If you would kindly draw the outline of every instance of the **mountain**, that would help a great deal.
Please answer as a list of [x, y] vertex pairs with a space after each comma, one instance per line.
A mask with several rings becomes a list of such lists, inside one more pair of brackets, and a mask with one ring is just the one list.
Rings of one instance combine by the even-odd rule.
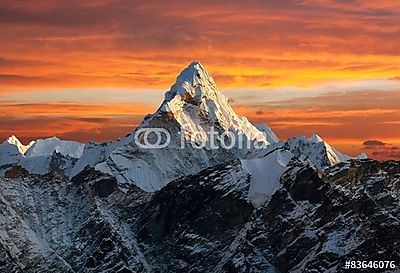
[[73, 167], [77, 162], [77, 158], [62, 154], [55, 151], [49, 155], [36, 156], [28, 157], [23, 157], [18, 163], [19, 167], [20, 166], [32, 174], [36, 174], [43, 175], [48, 174], [54, 172], [63, 171], [66, 175], [70, 175]]
[[248, 195], [248, 198], [255, 207], [259, 207], [265, 203], [281, 185], [280, 178], [285, 171], [289, 162], [293, 157], [292, 153], [284, 149], [276, 149], [265, 156], [261, 158], [246, 160], [241, 160], [241, 164], [244, 172], [250, 175], [250, 183]]
[[25, 152], [34, 144], [34, 140], [28, 145], [23, 145], [15, 135], [12, 135], [12, 136], [8, 138], [1, 144], [0, 145], [0, 176], [4, 176], [7, 169], [19, 163], [24, 157]]
[[14, 135], [6, 140], [3, 144], [0, 144], [0, 176], [4, 176], [9, 169], [18, 165], [30, 173], [43, 175], [55, 171], [63, 171], [68, 175], [72, 172], [72, 167], [76, 164], [77, 158], [81, 156], [84, 145], [77, 142], [61, 140], [55, 137], [42, 140], [33, 141], [28, 145], [23, 145]]
[[256, 128], [265, 134], [267, 141], [272, 144], [274, 143], [278, 143], [280, 140], [276, 134], [273, 131], [267, 124], [260, 124], [256, 125]]
[[84, 149], [81, 156], [73, 168], [70, 176], [72, 177], [76, 175], [83, 170], [87, 166], [95, 166], [100, 163], [105, 161], [110, 155], [114, 150], [127, 144], [134, 141], [133, 134], [129, 134], [123, 138], [114, 141], [110, 141], [98, 144], [93, 142], [89, 142], [89, 143], [85, 145]]
[[285, 143], [286, 147], [296, 156], [299, 157], [303, 156], [308, 158], [312, 162], [318, 166], [323, 167], [333, 166], [333, 165], [350, 160], [352, 157], [343, 154], [338, 151], [332, 147], [319, 136], [316, 133], [309, 138], [302, 136], [291, 138]]
[[[282, 187], [273, 193], [268, 203], [255, 210], [241, 193], [244, 178], [240, 174], [241, 167], [238, 162], [210, 169], [195, 176], [171, 183], [156, 194], [139, 219], [139, 242], [148, 254], [147, 261], [162, 272], [345, 272], [344, 262], [361, 256], [365, 259], [399, 261], [399, 235], [395, 233], [400, 228], [398, 207], [399, 195], [391, 196], [399, 190], [396, 175], [399, 170], [399, 162], [352, 161], [322, 172], [312, 166], [301, 161], [293, 160], [281, 178]], [[381, 183], [384, 179], [388, 184]]]
[[[108, 158], [94, 167], [100, 171], [116, 177], [120, 185], [124, 187], [135, 185], [147, 191], [153, 191], [158, 190], [177, 177], [193, 174], [208, 167], [236, 158], [252, 158], [256, 152], [255, 145], [265, 148], [269, 144], [264, 135], [245, 118], [237, 115], [229, 105], [227, 99], [217, 88], [215, 81], [199, 62], [193, 62], [178, 76], [176, 82], [166, 94], [163, 102], [155, 114], [147, 116], [131, 138], [143, 139], [143, 131], [156, 128], [161, 128], [170, 135], [170, 144], [163, 149], [143, 148], [131, 141], [126, 141], [118, 148], [109, 153], [107, 148], [110, 144], [93, 146], [90, 153], [94, 159], [84, 153], [85, 163], [95, 163], [100, 162], [99, 158]], [[73, 174], [77, 173], [85, 166], [79, 160]], [[230, 145], [229, 133], [236, 141], [231, 149], [225, 147]], [[207, 134], [214, 129], [218, 137]], [[222, 141], [219, 136], [226, 136]], [[204, 146], [201, 150], [196, 146]], [[219, 149], [213, 148], [213, 143]]]
[[11, 136], [5, 141], [13, 145], [17, 146], [18, 149], [21, 154], [25, 154], [28, 149], [35, 143], [35, 141], [31, 141], [28, 145], [23, 145], [18, 138], [14, 135]]
[[17, 145], [11, 143], [7, 140], [0, 144], [0, 176], [4, 176], [5, 171], [12, 166], [18, 163], [23, 157]]
[[[158, 190], [174, 179], [196, 173], [206, 168], [234, 159], [249, 160], [255, 158], [262, 158], [270, 152], [283, 146], [295, 156], [304, 158], [321, 167], [328, 167], [352, 158], [342, 154], [333, 148], [318, 136], [292, 138], [285, 142], [280, 141], [276, 134], [266, 124], [254, 126], [244, 117], [238, 116], [229, 105], [226, 97], [219, 91], [213, 78], [199, 62], [193, 62], [177, 77], [176, 82], [165, 95], [165, 99], [155, 113], [147, 115], [140, 126], [132, 133], [120, 139], [99, 144], [90, 142], [86, 145], [77, 142], [61, 140], [55, 137], [35, 141], [26, 146], [22, 145], [16, 137], [9, 138], [7, 142], [18, 147], [20, 156], [11, 148], [3, 147], [4, 163], [0, 162], [0, 175], [4, 175], [6, 169], [17, 163], [33, 174], [45, 174], [52, 170], [62, 170], [72, 178], [78, 174], [87, 166], [91, 166], [102, 172], [116, 177], [120, 186], [126, 188], [135, 185], [147, 191]], [[161, 149], [145, 147], [137, 144], [146, 140], [155, 141], [154, 129], [162, 135], [161, 142], [170, 140], [169, 144]], [[233, 138], [236, 140], [233, 147], [229, 147]], [[146, 132], [151, 132], [146, 137]]]
[[[241, 160], [236, 160], [209, 168], [197, 174], [174, 180], [157, 192], [150, 193], [133, 186], [125, 192], [119, 189], [115, 178], [88, 167], [71, 181], [67, 177], [57, 174], [41, 176], [29, 175], [22, 178], [10, 179], [0, 178], [0, 226], [5, 227], [0, 234], [0, 272], [104, 272], [228, 272], [255, 273], [276, 272], [349, 272], [344, 266], [345, 260], [385, 260], [399, 262], [400, 252], [399, 191], [398, 174], [400, 170], [400, 163], [392, 161], [380, 162], [369, 160], [352, 160], [322, 170], [294, 158], [288, 164], [280, 180], [281, 186], [274, 190], [266, 203], [256, 209], [252, 204], [248, 194], [251, 186], [246, 168]], [[384, 272], [397, 272], [392, 267]], [[365, 269], [356, 272], [371, 272]]]
[[34, 142], [29, 149], [25, 152], [26, 157], [48, 156], [53, 154], [53, 152], [59, 153], [65, 156], [68, 156], [76, 158], [80, 158], [82, 155], [84, 147], [84, 144], [78, 143], [80, 142], [70, 141], [61, 140], [55, 136], [51, 138], [43, 139], [39, 139]]
[[[120, 139], [99, 144], [91, 142], [86, 145], [77, 142], [61, 140], [55, 137], [46, 139], [40, 139], [28, 146], [24, 146], [15, 138], [10, 138], [10, 142], [14, 143], [24, 156], [10, 162], [6, 162], [6, 166], [18, 162], [30, 172], [43, 175], [53, 168], [49, 167], [50, 162], [61, 162], [59, 168], [69, 174], [71, 178], [78, 174], [88, 165], [94, 167], [98, 170], [116, 177], [120, 186], [127, 188], [131, 185], [135, 185], [147, 191], [153, 191], [158, 190], [177, 177], [196, 173], [206, 168], [234, 159], [248, 159], [264, 157], [269, 152], [284, 145], [294, 156], [307, 158], [319, 167], [327, 167], [352, 158], [341, 154], [315, 134], [312, 138], [301, 137], [293, 138], [284, 143], [276, 135], [267, 124], [254, 126], [245, 118], [237, 115], [230, 106], [226, 97], [219, 91], [213, 78], [199, 62], [193, 62], [177, 77], [176, 82], [165, 95], [164, 100], [156, 113], [147, 115], [140, 126], [132, 133]], [[168, 133], [170, 143], [162, 149], [143, 147], [136, 143], [143, 141], [147, 129], [150, 133], [156, 130], [162, 130], [162, 141], [167, 140], [164, 132]], [[64, 159], [52, 160], [53, 152], [62, 155]], [[154, 134], [149, 133], [148, 140], [154, 141]], [[236, 140], [232, 148], [228, 147], [231, 143], [232, 138]], [[215, 135], [210, 133], [215, 131]]]
[[[267, 125], [254, 126], [246, 119], [235, 114], [224, 95], [219, 92], [213, 79], [199, 62], [193, 62], [177, 78], [176, 82], [165, 95], [165, 99], [155, 113], [147, 116], [135, 131], [120, 139], [99, 144], [91, 142], [86, 145], [54, 138], [38, 140], [28, 148], [13, 137], [0, 144], [0, 176], [0, 201], [0, 272], [36, 273], [59, 272], [100, 272], [104, 273], [185, 272], [247, 273], [284, 272], [350, 272], [345, 267], [345, 261], [394, 261], [398, 266], [400, 254], [400, 195], [400, 162], [390, 161], [382, 162], [366, 159], [364, 154], [355, 159], [340, 153], [318, 136], [292, 138], [285, 142], [280, 140]], [[394, 267], [390, 267], [384, 272], [396, 272]]]

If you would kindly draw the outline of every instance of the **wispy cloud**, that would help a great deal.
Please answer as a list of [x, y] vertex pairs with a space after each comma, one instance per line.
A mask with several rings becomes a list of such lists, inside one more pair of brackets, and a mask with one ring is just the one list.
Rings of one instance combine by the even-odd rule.
[[[252, 0], [247, 2], [233, 1], [220, 1], [211, 5], [203, 1], [163, 1], [159, 0], [143, 1], [49, 1], [39, 4], [28, 1], [3, 1], [0, 10], [0, 49], [4, 60], [22, 59], [33, 60], [42, 64], [38, 70], [38, 64], [15, 66], [3, 74], [25, 77], [38, 77], [31, 83], [37, 86], [75, 87], [88, 86], [138, 87], [166, 87], [183, 66], [194, 59], [201, 59], [220, 80], [220, 86], [238, 86], [255, 87], [297, 85], [308, 86], [321, 81], [350, 79], [395, 78], [400, 74], [400, 63], [398, 41], [400, 31], [399, 6], [388, 1], [383, 4], [366, 4], [361, 1], [346, 3], [342, 1], [288, 1], [284, 2]], [[127, 76], [132, 72], [141, 74]]]
[[139, 0], [63, 1], [48, 0], [38, 1], [21, 0], [17, 1], [5, 0], [0, 4], [0, 133], [5, 136], [15, 132], [27, 138], [55, 134], [80, 140], [94, 139], [103, 140], [120, 136], [137, 124], [146, 113], [153, 112], [162, 99], [162, 90], [167, 90], [183, 67], [195, 59], [202, 61], [228, 96], [235, 109], [255, 122], [269, 122], [282, 138], [297, 135], [318, 132], [336, 143], [351, 139], [358, 149], [364, 149], [363, 141], [377, 139], [389, 143], [388, 139], [399, 139], [400, 63], [400, 5], [397, 1], [385, 0], [379, 1], [303, 0], [284, 1], [262, 0], [236, 1], [185, 1]]
[[378, 140], [367, 140], [363, 142], [364, 148], [368, 154], [377, 159], [383, 160], [390, 159], [400, 159], [400, 149], [398, 146]]
[[378, 147], [384, 146], [387, 144], [383, 142], [378, 140], [367, 140], [363, 142], [363, 145], [369, 147], [373, 147], [380, 146]]
[[39, 137], [48, 137], [56, 135], [63, 138], [78, 140], [84, 142], [91, 140], [99, 141], [103, 141], [120, 138], [133, 130], [139, 124], [147, 113], [155, 110], [143, 104], [96, 104], [56, 103], [40, 104], [12, 104], [0, 105], [0, 138], [4, 139], [12, 134], [16, 135], [26, 142]]

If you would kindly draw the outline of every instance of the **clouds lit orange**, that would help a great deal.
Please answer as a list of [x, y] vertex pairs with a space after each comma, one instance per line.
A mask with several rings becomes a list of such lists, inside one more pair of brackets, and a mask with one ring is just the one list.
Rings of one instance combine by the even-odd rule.
[[[200, 60], [214, 76], [218, 85], [231, 100], [235, 110], [255, 122], [267, 122], [283, 138], [299, 134], [310, 134], [316, 131], [352, 155], [363, 150], [379, 159], [400, 158], [394, 147], [400, 146], [400, 17], [400, 3], [394, 0], [368, 1], [305, 0], [301, 1], [172, 1], [151, 0], [146, 1], [108, 0], [96, 1], [1, 1], [0, 10], [0, 138], [15, 133], [24, 140], [53, 135], [84, 141], [91, 139], [100, 141], [121, 136], [133, 129], [147, 113], [155, 111], [164, 91], [173, 83], [180, 70], [193, 60]], [[363, 143], [371, 139], [386, 143], [373, 149]]]

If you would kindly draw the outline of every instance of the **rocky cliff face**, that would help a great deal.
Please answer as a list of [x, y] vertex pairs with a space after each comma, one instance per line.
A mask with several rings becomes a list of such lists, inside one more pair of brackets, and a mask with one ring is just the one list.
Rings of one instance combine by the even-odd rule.
[[60, 173], [43, 176], [32, 175], [12, 179], [0, 178], [0, 272], [350, 272], [344, 268], [345, 260], [395, 260], [399, 267], [400, 247], [400, 163], [392, 161], [354, 160], [321, 171], [306, 163], [293, 158], [281, 179], [281, 186], [264, 205], [255, 209], [247, 197], [251, 177], [245, 172], [239, 160], [217, 166], [173, 182], [155, 193], [148, 193], [134, 186], [124, 192], [118, 189], [116, 179], [88, 167], [71, 181]]
[[262, 220], [261, 228], [265, 228], [270, 239], [275, 258], [275, 264], [281, 272], [327, 272], [346, 272], [344, 265], [345, 260], [399, 260], [399, 233], [395, 231], [400, 230], [399, 213], [399, 196], [400, 182], [398, 173], [400, 165], [397, 161], [381, 163], [370, 160], [368, 161], [353, 161], [344, 163], [320, 173], [314, 167], [298, 162], [292, 162], [292, 167], [282, 176], [283, 187], [275, 193], [273, 197], [266, 207], [259, 212]]

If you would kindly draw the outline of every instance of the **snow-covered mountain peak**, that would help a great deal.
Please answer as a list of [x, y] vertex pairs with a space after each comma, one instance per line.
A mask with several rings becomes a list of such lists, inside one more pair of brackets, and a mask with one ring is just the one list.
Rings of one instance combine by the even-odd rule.
[[313, 143], [324, 142], [324, 141], [318, 134], [314, 134], [308, 139]]
[[183, 111], [183, 107], [187, 104], [197, 106], [208, 101], [212, 101], [219, 100], [219, 95], [223, 96], [222, 100], [219, 103], [227, 104], [227, 99], [225, 102], [225, 98], [218, 90], [215, 81], [199, 62], [192, 62], [188, 67], [181, 72], [177, 78], [175, 83], [165, 95], [165, 99], [159, 111], [163, 112], [176, 114]]
[[[155, 114], [147, 116], [135, 132], [135, 137], [143, 138], [142, 129], [153, 128], [161, 128], [169, 132], [170, 142], [163, 149], [144, 149], [130, 142], [120, 146], [110, 153], [96, 151], [91, 153], [97, 160], [85, 160], [91, 164], [98, 163], [94, 167], [98, 170], [116, 177], [120, 184], [125, 185], [134, 184], [147, 191], [158, 190], [177, 177], [192, 174], [212, 166], [234, 159], [251, 158], [267, 147], [269, 143], [265, 135], [244, 117], [237, 115], [229, 104], [223, 93], [218, 90], [214, 80], [199, 62], [193, 62], [179, 74], [175, 83], [165, 95], [165, 99]], [[74, 168], [73, 174], [78, 173], [84, 167], [81, 160], [77, 164], [78, 168]], [[85, 159], [89, 151], [83, 155]]]
[[[229, 131], [238, 134], [245, 135], [246, 139], [250, 140], [254, 140], [268, 144], [265, 136], [244, 117], [238, 116], [230, 106], [226, 97], [219, 91], [213, 78], [204, 68], [199, 62], [192, 62], [189, 66], [182, 71], [177, 78], [175, 83], [165, 95], [165, 99], [156, 113], [145, 119], [140, 128], [147, 127], [154, 127], [154, 123], [162, 127], [167, 127], [175, 121], [184, 129], [185, 135], [195, 141], [204, 141], [208, 139], [207, 134], [212, 126], [221, 133]], [[160, 117], [167, 117], [168, 123], [167, 125], [164, 118], [160, 125]], [[196, 140], [191, 138], [195, 135]]]
[[211, 96], [218, 91], [216, 87], [216, 83], [212, 77], [203, 67], [200, 62], [193, 62], [185, 69], [179, 74], [176, 80], [176, 83], [171, 87], [170, 91], [166, 93], [165, 100], [168, 101], [172, 100], [175, 96], [179, 96], [185, 99], [191, 99], [200, 100], [204, 96]]
[[67, 141], [61, 140], [56, 137], [52, 137], [45, 139], [38, 139], [26, 152], [26, 156], [28, 157], [45, 156], [49, 156], [53, 154], [53, 152], [57, 152], [65, 156], [70, 156], [76, 158], [81, 157], [85, 145], [78, 142], [72, 141]]
[[13, 135], [9, 137], [6, 141], [11, 144], [21, 144], [21, 143], [18, 138], [14, 135]]
[[14, 145], [18, 147], [22, 147], [23, 145], [18, 138], [14, 135], [13, 135], [9, 137], [4, 141], [4, 143], [8, 143]]
[[365, 153], [362, 153], [356, 158], [362, 160], [368, 159], [368, 157]]
[[25, 154], [25, 152], [36, 142], [32, 141], [27, 145], [23, 145], [18, 138], [14, 135], [13, 135], [4, 141], [7, 143], [17, 146], [18, 149], [21, 154]]
[[193, 85], [205, 83], [210, 83], [215, 86], [215, 82], [211, 75], [207, 72], [201, 63], [197, 61], [194, 61], [178, 75], [177, 80], [177, 84], [185, 82], [188, 82]]
[[279, 138], [267, 124], [260, 124], [256, 125], [256, 128], [265, 134], [266, 137], [268, 142], [272, 144], [273, 143], [277, 143], [281, 140]]
[[341, 153], [332, 147], [319, 136], [316, 133], [309, 138], [302, 136], [296, 137], [289, 139], [286, 143], [293, 154], [299, 157], [304, 156], [308, 157], [313, 163], [319, 166], [324, 167], [332, 166], [341, 162], [343, 162], [351, 159], [351, 157]]

